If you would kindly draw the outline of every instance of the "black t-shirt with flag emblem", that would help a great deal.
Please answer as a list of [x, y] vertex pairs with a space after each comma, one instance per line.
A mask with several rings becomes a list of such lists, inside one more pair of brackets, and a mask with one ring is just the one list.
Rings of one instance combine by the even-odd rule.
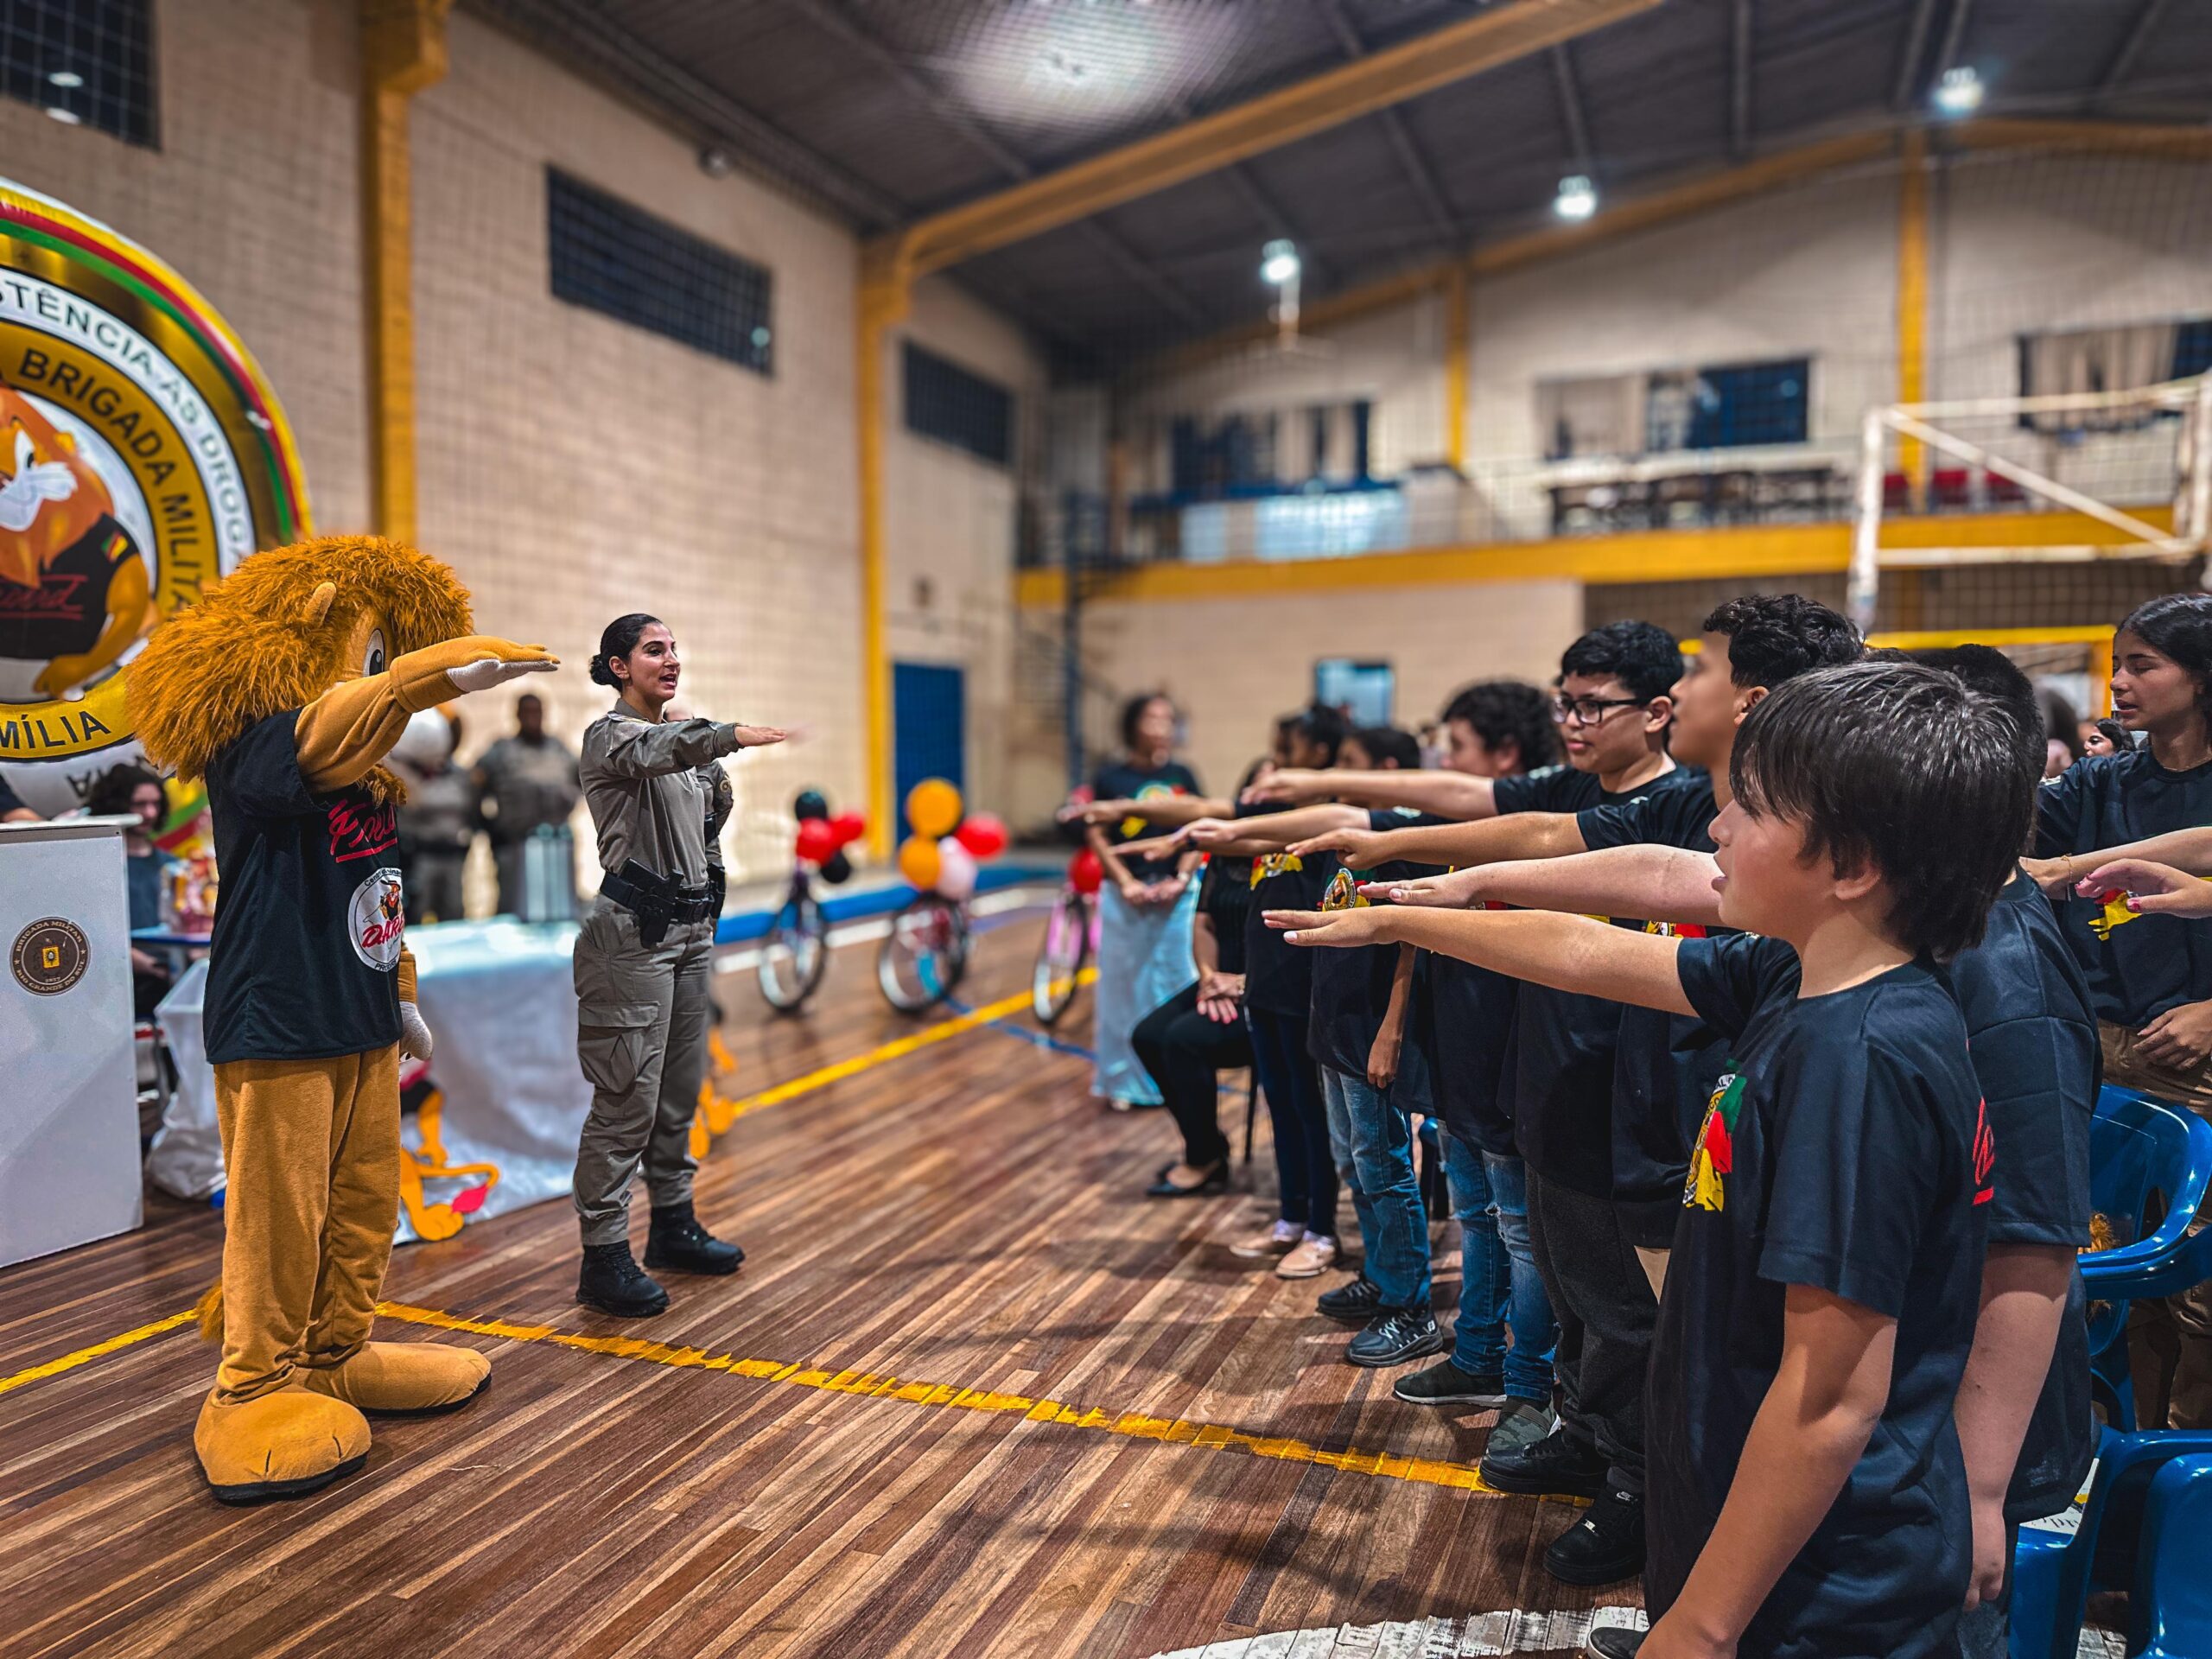
[[[1614, 1072], [1624, 1009], [1617, 1001], [1525, 983], [1518, 989], [1514, 1087], [1515, 1140], [1522, 1158], [1538, 1176], [1588, 1196], [1611, 1198], [1614, 1188], [1612, 1141]], [[1677, 767], [1627, 791], [1605, 791], [1596, 776], [1561, 766], [1496, 780], [1493, 798], [1499, 814], [1525, 811], [1586, 814], [1591, 808], [1621, 808], [1675, 794], [1704, 776]], [[1615, 925], [1642, 930], [1642, 919], [1605, 918]]]
[[[1306, 952], [1313, 959], [1307, 1050], [1317, 1063], [1349, 1076], [1364, 1077], [1375, 1039], [1387, 1011], [1401, 948], [1393, 944]], [[1425, 964], [1410, 987], [1396, 1085], [1418, 1109], [1431, 1099], [1426, 988], [1420, 982]], [[1428, 868], [1396, 861], [1370, 870], [1352, 870], [1332, 860], [1335, 865], [1315, 907], [1325, 911], [1366, 906], [1370, 902], [1357, 891], [1361, 883], [1392, 881], [1432, 873]], [[1410, 827], [1421, 821], [1415, 813], [1386, 809], [1368, 813], [1368, 827], [1379, 832]]]
[[[2071, 897], [2056, 906], [2066, 936], [2088, 980], [2099, 1018], [2139, 1030], [2160, 1014], [2183, 1004], [2212, 1000], [2212, 929], [2185, 918], [2141, 914], [2127, 910], [2121, 894], [2107, 899]], [[2212, 762], [2182, 772], [2160, 766], [2147, 748], [2085, 759], [2044, 784], [2037, 798], [2036, 855], [2045, 858], [2096, 851], [2171, 831], [2212, 823]]]
[[[1687, 1171], [1689, 1144], [1726, 1057], [1726, 1042], [1700, 1019], [1630, 1006], [1623, 1010], [1614, 1074], [1611, 1146], [1614, 1197], [1637, 1202], [1663, 1198], [1679, 1191]], [[1717, 849], [1708, 830], [1718, 811], [1709, 776], [1700, 768], [1682, 768], [1680, 785], [1623, 805], [1592, 808], [1577, 815], [1585, 845], [1592, 850], [1632, 844], [1659, 845], [1710, 854]], [[1725, 936], [1734, 930], [1652, 924], [1652, 931], [1686, 937]]]
[[1829, 1512], [1787, 1567], [1745, 1630], [1742, 1650], [1821, 1659], [1915, 1659], [1956, 1652], [1955, 1636], [1969, 1575], [1971, 1530], [1967, 1480], [1952, 1412], [1976, 1324], [1996, 1155], [1958, 1006], [1940, 969], [1910, 962], [1840, 992], [1801, 999], [1796, 953], [1780, 940], [1742, 935], [1681, 943], [1677, 966], [1685, 995], [1731, 1047], [1695, 1142], [1650, 1364], [1647, 1431], [1648, 1603], [1655, 1620], [1674, 1603], [1716, 1522], [1782, 1355], [1788, 1287], [1810, 1286], [1896, 1320], [1891, 1389], [1881, 1418]]
[[396, 969], [403, 942], [401, 879], [396, 859], [396, 812], [358, 786], [320, 797], [311, 791], [300, 769], [296, 742], [296, 710], [264, 718], [213, 758], [206, 774], [220, 885], [211, 944], [204, 1022], [209, 1061], [319, 1058], [371, 1051], [397, 1042], [400, 1033]]

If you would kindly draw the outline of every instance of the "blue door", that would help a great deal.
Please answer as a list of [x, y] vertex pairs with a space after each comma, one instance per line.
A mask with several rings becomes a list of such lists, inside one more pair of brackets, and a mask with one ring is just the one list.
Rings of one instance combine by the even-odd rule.
[[899, 838], [902, 840], [911, 832], [903, 804], [913, 785], [931, 777], [945, 779], [965, 794], [964, 743], [965, 722], [964, 671], [957, 667], [898, 662], [893, 664], [894, 774]]

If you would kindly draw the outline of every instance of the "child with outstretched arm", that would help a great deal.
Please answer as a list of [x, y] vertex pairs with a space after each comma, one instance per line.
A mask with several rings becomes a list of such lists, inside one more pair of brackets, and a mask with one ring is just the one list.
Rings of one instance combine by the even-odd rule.
[[1646, 1591], [1656, 1622], [1640, 1644], [1644, 1658], [1751, 1654], [1921, 1656], [1951, 1652], [1972, 1578], [1970, 1491], [1953, 1410], [1974, 1335], [1995, 1154], [1958, 1008], [1936, 964], [1974, 944], [2028, 830], [2014, 729], [2004, 712], [1948, 675], [1908, 664], [1869, 663], [1815, 671], [1778, 689], [1745, 719], [1732, 754], [1732, 801], [1714, 824], [1720, 921], [1746, 934], [1703, 940], [1632, 933], [1572, 916], [1389, 906], [1270, 917], [1299, 945], [1410, 943], [1541, 983], [1698, 1016], [1732, 1035], [1734, 1048], [1698, 1135], [1652, 1365]]

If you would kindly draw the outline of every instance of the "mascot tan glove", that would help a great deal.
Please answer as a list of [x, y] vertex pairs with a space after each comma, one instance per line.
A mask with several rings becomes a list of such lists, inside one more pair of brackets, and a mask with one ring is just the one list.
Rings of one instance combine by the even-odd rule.
[[470, 635], [456, 638], [396, 658], [383, 672], [340, 682], [300, 711], [296, 726], [296, 743], [302, 775], [317, 791], [334, 791], [359, 782], [391, 751], [413, 714], [512, 678], [556, 669], [559, 660], [539, 645], [522, 645], [490, 636]]

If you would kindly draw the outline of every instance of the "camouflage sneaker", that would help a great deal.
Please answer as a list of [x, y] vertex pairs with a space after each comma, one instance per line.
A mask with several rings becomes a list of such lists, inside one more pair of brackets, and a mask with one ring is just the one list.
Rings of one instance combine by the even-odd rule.
[[1554, 1414], [1548, 1408], [1518, 1399], [1509, 1399], [1485, 1442], [1485, 1454], [1522, 1449], [1546, 1439], [1554, 1426]]

